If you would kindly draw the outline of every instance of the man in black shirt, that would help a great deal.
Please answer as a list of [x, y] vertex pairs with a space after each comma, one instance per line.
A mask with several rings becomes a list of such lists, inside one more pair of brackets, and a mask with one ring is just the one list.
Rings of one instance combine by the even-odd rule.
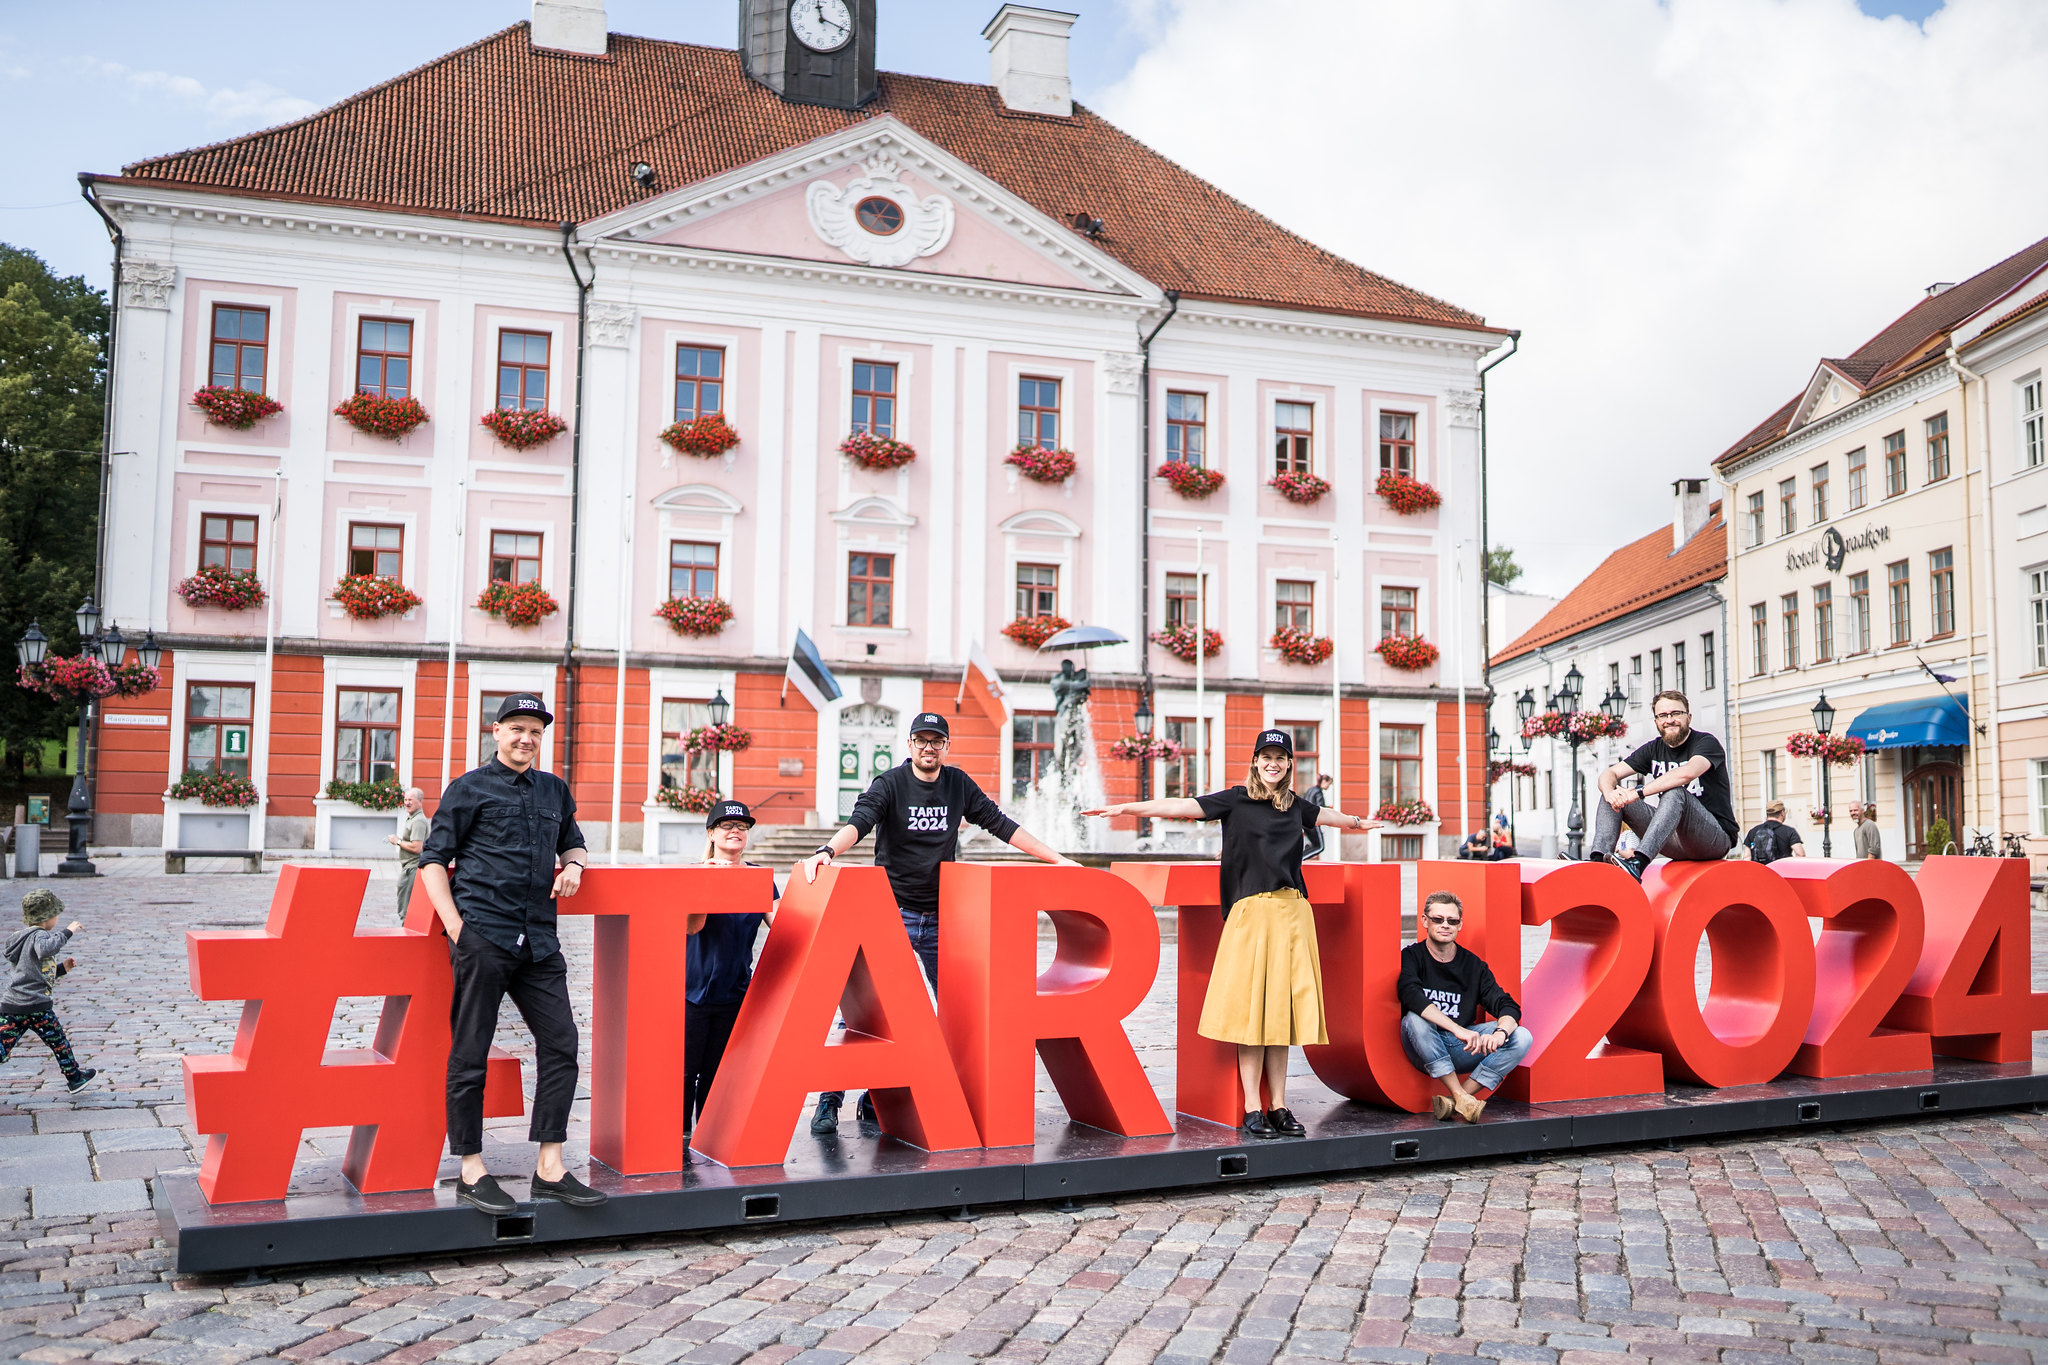
[[1805, 851], [1802, 838], [1797, 830], [1784, 822], [1785, 808], [1783, 802], [1774, 800], [1765, 807], [1765, 821], [1755, 826], [1744, 835], [1743, 842], [1750, 852], [1751, 860], [1760, 863], [1770, 863], [1786, 857], [1805, 857]]
[[[1660, 735], [1599, 774], [1600, 803], [1595, 809], [1595, 828], [1588, 855], [1592, 860], [1614, 862], [1640, 881], [1644, 871], [1659, 852], [1677, 860], [1712, 861], [1725, 857], [1740, 831], [1732, 810], [1727, 757], [1717, 738], [1690, 728], [1689, 702], [1681, 691], [1662, 691], [1652, 699], [1652, 716]], [[1624, 823], [1639, 837], [1636, 853], [1616, 859], [1614, 850]], [[1623, 788], [1620, 781], [1640, 774], [1645, 777], [1638, 791]], [[1655, 807], [1643, 798], [1658, 796]]]
[[[847, 823], [801, 865], [807, 883], [815, 880], [818, 869], [851, 849], [866, 835], [876, 833], [876, 862], [887, 872], [902, 921], [929, 982], [935, 990], [938, 966], [938, 895], [940, 866], [955, 859], [961, 823], [968, 820], [1031, 856], [1052, 864], [1071, 863], [1013, 821], [963, 770], [943, 763], [950, 742], [948, 721], [936, 713], [922, 713], [912, 719], [908, 760], [878, 776], [857, 801]], [[835, 1133], [843, 1091], [822, 1094], [810, 1126], [813, 1134]], [[858, 1112], [863, 1120], [873, 1119], [872, 1101], [864, 1094]]]
[[[1533, 1047], [1533, 1035], [1519, 1024], [1520, 1006], [1497, 981], [1485, 960], [1455, 943], [1462, 924], [1462, 901], [1454, 892], [1432, 891], [1421, 908], [1426, 939], [1403, 948], [1396, 991], [1402, 1007], [1402, 1044], [1413, 1065], [1444, 1085], [1447, 1094], [1432, 1097], [1433, 1112], [1440, 1121], [1454, 1115], [1467, 1122], [1477, 1122], [1486, 1103], [1476, 1092], [1493, 1090]], [[1481, 1009], [1493, 1016], [1493, 1022], [1474, 1025]], [[1469, 1087], [1460, 1077], [1471, 1072]]]
[[565, 1170], [561, 1154], [578, 1075], [578, 1043], [557, 931], [556, 898], [576, 895], [587, 854], [567, 783], [534, 767], [545, 728], [553, 720], [539, 696], [516, 692], [501, 702], [493, 729], [497, 757], [449, 783], [422, 850], [418, 877], [449, 937], [454, 979], [447, 1085], [447, 1123], [450, 1152], [462, 1159], [456, 1197], [491, 1215], [511, 1214], [518, 1206], [487, 1171], [481, 1155], [483, 1093], [489, 1051], [502, 1000], [509, 994], [535, 1039], [537, 1072], [529, 1139], [540, 1144], [531, 1195], [587, 1208], [607, 1200]]

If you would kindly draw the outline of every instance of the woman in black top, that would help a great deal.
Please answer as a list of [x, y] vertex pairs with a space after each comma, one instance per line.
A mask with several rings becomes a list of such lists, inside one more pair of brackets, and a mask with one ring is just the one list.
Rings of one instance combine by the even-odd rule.
[[[1298, 798], [1291, 785], [1294, 765], [1291, 736], [1281, 729], [1260, 732], [1245, 784], [1193, 799], [1167, 799], [1117, 804], [1084, 814], [1222, 821], [1221, 897], [1226, 917], [1198, 1029], [1202, 1036], [1237, 1044], [1241, 1082], [1248, 1107], [1243, 1126], [1248, 1135], [1261, 1138], [1305, 1135], [1305, 1129], [1285, 1106], [1289, 1046], [1326, 1043], [1315, 928], [1300, 867], [1304, 835], [1316, 825], [1363, 831], [1377, 823]], [[1257, 1107], [1262, 1072], [1272, 1108], [1262, 1113]]]

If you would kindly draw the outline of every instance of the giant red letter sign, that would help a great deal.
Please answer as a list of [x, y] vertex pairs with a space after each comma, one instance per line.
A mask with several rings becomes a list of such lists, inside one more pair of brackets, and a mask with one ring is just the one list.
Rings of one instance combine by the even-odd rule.
[[[1131, 884], [1098, 869], [952, 863], [941, 868], [939, 1010], [943, 1030], [984, 1147], [1028, 1145], [1035, 1139], [1035, 1050], [1073, 1120], [1125, 1136], [1161, 1135], [1173, 1131], [1121, 1024], [1143, 1001], [1158, 972], [1159, 932], [1153, 909]], [[1036, 974], [1038, 913], [1049, 914], [1058, 937], [1054, 960], [1042, 976]]]
[[1431, 893], [1442, 889], [1460, 896], [1463, 922], [1457, 943], [1486, 961], [1500, 986], [1520, 1001], [1522, 974], [1522, 863], [1515, 861], [1425, 860], [1417, 864], [1416, 942], [1427, 938], [1421, 909]]
[[[868, 1088], [884, 1131], [928, 1151], [978, 1147], [977, 1134], [887, 879], [881, 868], [827, 869], [808, 885], [800, 873], [790, 879], [690, 1147], [727, 1167], [783, 1163], [806, 1096], [815, 1091]], [[829, 1043], [835, 1004], [847, 1020], [844, 1043]]]
[[1417, 1112], [1429, 1109], [1430, 1082], [1408, 1059], [1400, 1041], [1401, 1007], [1396, 994], [1401, 948], [1400, 868], [1393, 865], [1341, 864], [1316, 869], [1342, 875], [1343, 901], [1334, 905], [1317, 898], [1315, 905], [1318, 944], [1322, 959], [1325, 1012], [1329, 1045], [1304, 1048], [1306, 1058], [1320, 1080], [1347, 1098]]
[[1877, 1027], [1905, 988], [1922, 954], [1924, 922], [1920, 893], [1904, 870], [1881, 858], [1839, 862], [1810, 859], [1784, 859], [1770, 865], [1772, 871], [1787, 879], [1810, 915], [1824, 920], [1816, 948], [1816, 998], [1804, 1040], [1788, 1070], [1815, 1077], [1841, 1077], [1927, 1069], [1932, 1061], [1926, 1033]]
[[2025, 860], [1938, 856], [1923, 861], [1918, 885], [1927, 920], [1923, 953], [1903, 994], [1884, 1021], [1889, 1025], [1931, 1033], [1935, 1053], [1992, 1062], [2022, 1062], [2032, 1056], [2032, 1031], [2048, 1025], [2048, 996], [2031, 992], [2031, 929]]
[[[365, 869], [311, 868], [287, 864], [280, 874], [266, 926], [260, 931], [187, 931], [190, 987], [201, 1000], [246, 1000], [231, 1055], [185, 1056], [183, 1067], [192, 1123], [209, 1138], [198, 1182], [204, 1197], [216, 1203], [284, 1198], [304, 1128], [354, 1125], [343, 1173], [364, 1194], [433, 1187], [446, 1134], [446, 1072], [452, 980], [447, 941], [429, 912], [422, 924], [416, 895], [411, 927], [355, 929], [369, 872]], [[325, 1050], [339, 997], [387, 996], [371, 1049]], [[484, 1113], [492, 1118], [522, 1113], [518, 1060], [494, 1048], [488, 1061]]]

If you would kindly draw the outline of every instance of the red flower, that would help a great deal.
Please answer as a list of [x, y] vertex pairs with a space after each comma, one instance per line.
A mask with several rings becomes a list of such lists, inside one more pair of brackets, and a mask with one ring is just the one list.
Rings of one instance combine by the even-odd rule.
[[691, 786], [681, 787], [664, 785], [656, 790], [655, 798], [658, 803], [674, 811], [689, 814], [709, 814], [718, 804], [719, 796], [716, 790]]
[[693, 728], [685, 732], [683, 739], [685, 750], [691, 753], [728, 751], [737, 752], [749, 748], [753, 737], [749, 731], [737, 725], [728, 723], [723, 725], [712, 724]]
[[719, 633], [736, 616], [731, 606], [720, 597], [677, 597], [666, 600], [653, 614], [668, 622], [675, 634], [689, 636], [707, 636]]
[[210, 607], [226, 610], [241, 610], [260, 605], [266, 600], [266, 593], [252, 570], [234, 570], [225, 565], [207, 565], [199, 568], [195, 574], [180, 582], [174, 589], [190, 607]]
[[1329, 659], [1333, 652], [1333, 641], [1328, 637], [1316, 636], [1291, 626], [1279, 628], [1268, 643], [1279, 652], [1283, 659], [1293, 663], [1308, 665], [1319, 664]]
[[220, 771], [203, 771], [188, 769], [164, 793], [166, 798], [178, 800], [196, 800], [209, 807], [226, 808], [245, 808], [255, 806], [260, 798], [256, 787], [248, 777]]
[[342, 577], [329, 598], [342, 605], [346, 614], [354, 620], [373, 620], [407, 611], [422, 605], [422, 598], [403, 586], [394, 576], [352, 574]]
[[282, 404], [264, 394], [238, 388], [210, 385], [194, 392], [192, 402], [204, 412], [211, 423], [238, 430], [246, 430], [254, 426], [257, 421], [282, 411]]
[[567, 423], [551, 412], [501, 408], [485, 414], [479, 424], [492, 431], [500, 442], [515, 450], [527, 450], [541, 445], [567, 430]]
[[1046, 449], [1030, 443], [1021, 443], [1005, 457], [1005, 463], [1016, 468], [1026, 477], [1040, 483], [1058, 484], [1073, 476], [1078, 468], [1077, 458], [1066, 449]]
[[1315, 503], [1331, 491], [1331, 485], [1326, 481], [1311, 474], [1291, 472], [1280, 474], [1267, 483], [1290, 502], [1306, 505]]
[[726, 420], [722, 413], [706, 413], [694, 419], [672, 423], [659, 434], [659, 439], [681, 453], [698, 457], [709, 458], [720, 456], [740, 443], [741, 436]]
[[1113, 759], [1130, 760], [1176, 759], [1182, 754], [1182, 745], [1177, 741], [1170, 739], [1148, 739], [1136, 737], [1123, 737], [1111, 742], [1109, 753]]
[[417, 398], [392, 399], [358, 392], [332, 410], [358, 431], [391, 439], [402, 437], [417, 426], [429, 420], [428, 414]]
[[840, 443], [839, 451], [858, 466], [873, 471], [881, 471], [898, 468], [915, 460], [918, 454], [909, 444], [884, 436], [879, 436], [863, 431], [856, 431]]
[[1065, 618], [1050, 613], [1026, 617], [1019, 617], [1003, 627], [1001, 633], [1019, 645], [1035, 650], [1060, 631], [1069, 628], [1070, 624]]
[[1385, 663], [1394, 668], [1409, 671], [1421, 670], [1435, 664], [1439, 657], [1438, 648], [1420, 636], [1387, 635], [1374, 647]]
[[1432, 510], [1441, 505], [1442, 495], [1431, 486], [1402, 473], [1389, 471], [1380, 473], [1374, 491], [1383, 498], [1393, 510], [1402, 515], [1413, 515]]
[[1375, 820], [1399, 826], [1419, 825], [1433, 822], [1436, 818], [1430, 806], [1420, 799], [1405, 802], [1385, 801], [1380, 805], [1373, 816]]
[[1806, 758], [1818, 757], [1835, 766], [1850, 766], [1866, 751], [1866, 743], [1860, 737], [1845, 735], [1822, 735], [1816, 732], [1794, 732], [1786, 737], [1785, 746], [1787, 753], [1795, 757]]
[[[1183, 623], [1152, 634], [1149, 638], [1183, 661], [1193, 663], [1196, 657], [1196, 627]], [[1223, 637], [1215, 629], [1208, 629], [1202, 635], [1202, 657], [1215, 658], [1223, 648]]]
[[1219, 471], [1180, 460], [1168, 460], [1159, 467], [1155, 476], [1167, 482], [1178, 494], [1191, 499], [1206, 498], [1224, 484], [1225, 476]]
[[556, 613], [560, 609], [555, 600], [534, 581], [515, 585], [494, 581], [481, 592], [475, 604], [477, 608], [500, 618], [510, 625], [523, 628], [538, 625], [545, 617]]

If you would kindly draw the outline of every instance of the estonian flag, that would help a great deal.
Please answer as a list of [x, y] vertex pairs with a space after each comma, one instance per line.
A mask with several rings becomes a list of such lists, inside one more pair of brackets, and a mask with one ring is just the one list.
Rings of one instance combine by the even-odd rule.
[[789, 686], [794, 685], [816, 710], [822, 712], [829, 702], [837, 700], [844, 694], [834, 675], [825, 664], [814, 643], [805, 632], [799, 629], [786, 667], [783, 694], [785, 699]]

